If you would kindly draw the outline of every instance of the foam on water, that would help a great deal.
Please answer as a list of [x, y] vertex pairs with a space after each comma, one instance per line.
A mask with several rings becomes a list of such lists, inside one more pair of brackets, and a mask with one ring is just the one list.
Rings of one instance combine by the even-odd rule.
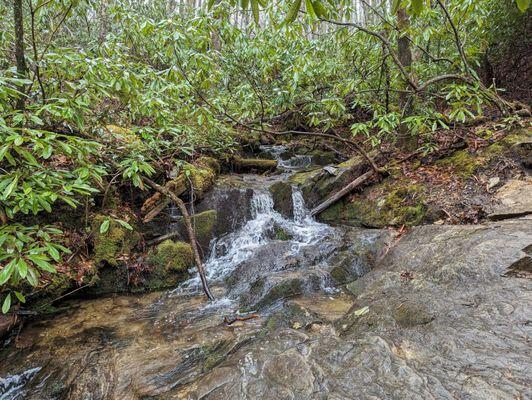
[[[293, 218], [289, 219], [284, 217], [274, 209], [274, 203], [271, 193], [266, 189], [254, 191], [251, 203], [251, 210], [252, 218], [236, 231], [215, 239], [212, 245], [209, 257], [205, 263], [206, 276], [210, 283], [219, 282], [242, 262], [252, 257], [258, 248], [274, 240], [273, 233], [276, 226], [286, 231], [291, 237], [291, 255], [296, 255], [303, 246], [315, 243], [326, 235], [330, 234], [334, 231], [330, 226], [314, 221], [305, 205], [301, 192], [294, 188], [292, 192], [293, 204]], [[196, 276], [181, 285], [176, 292], [195, 292], [199, 289], [200, 279]]]
[[0, 377], [0, 400], [15, 400], [22, 399], [25, 394], [24, 387], [28, 381], [29, 381], [42, 369], [39, 367], [30, 369], [20, 374], [16, 375], [10, 375], [4, 378]]

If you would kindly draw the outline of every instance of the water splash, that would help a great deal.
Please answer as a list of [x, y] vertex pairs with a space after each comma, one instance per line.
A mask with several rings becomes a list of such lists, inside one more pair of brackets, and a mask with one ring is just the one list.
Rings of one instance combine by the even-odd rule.
[[[251, 258], [259, 248], [275, 240], [275, 228], [282, 228], [290, 237], [290, 253], [283, 256], [296, 255], [302, 247], [310, 245], [335, 232], [330, 226], [315, 221], [306, 207], [301, 192], [294, 188], [292, 192], [293, 204], [293, 218], [289, 219], [284, 217], [274, 209], [274, 204], [272, 196], [269, 190], [265, 189], [260, 190], [254, 189], [251, 201], [251, 212], [252, 218], [239, 229], [214, 240], [211, 246], [210, 254], [205, 263], [206, 276], [209, 282], [214, 283], [219, 282], [232, 271], [242, 262]], [[179, 293], [196, 293], [199, 289], [199, 277], [195, 276], [180, 286], [175, 292]]]
[[308, 155], [304, 155], [290, 154], [290, 157], [283, 156], [289, 152], [287, 146], [269, 145], [264, 145], [259, 147], [261, 150], [269, 153], [278, 163], [278, 168], [282, 170], [289, 171], [293, 171], [298, 170], [305, 169], [311, 166], [312, 162], [312, 157]]
[[20, 374], [16, 375], [10, 375], [4, 378], [0, 378], [0, 400], [15, 400], [22, 399], [25, 394], [24, 386], [41, 370], [41, 367], [35, 367], [37, 368], [30, 369]]

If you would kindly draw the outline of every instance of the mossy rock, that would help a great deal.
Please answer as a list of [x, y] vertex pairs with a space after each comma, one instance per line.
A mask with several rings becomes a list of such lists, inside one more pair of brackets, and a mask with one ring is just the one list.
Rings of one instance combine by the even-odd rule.
[[274, 209], [286, 218], [293, 218], [293, 206], [292, 189], [291, 185], [287, 184], [283, 182], [278, 182], [269, 187], [269, 191], [271, 192], [274, 205]]
[[280, 226], [276, 226], [275, 228], [274, 235], [275, 240], [286, 241], [290, 240], [294, 237], [293, 236]]
[[[191, 221], [198, 243], [205, 253], [209, 248], [210, 242], [214, 237], [217, 220], [217, 212], [214, 210], [207, 210], [196, 214], [191, 217]], [[188, 237], [183, 219], [181, 216], [177, 222], [178, 229], [180, 233], [179, 237], [183, 240], [188, 240]]]
[[189, 175], [186, 180], [189, 191], [193, 191], [195, 199], [200, 199], [213, 187], [217, 175], [215, 171], [209, 167], [203, 166], [194, 166], [190, 165], [185, 168]]
[[103, 262], [113, 266], [118, 265], [118, 257], [129, 254], [135, 246], [140, 241], [140, 234], [134, 230], [132, 231], [127, 229], [111, 218], [109, 226], [107, 231], [103, 233], [99, 232], [102, 224], [108, 217], [102, 215], [98, 215], [94, 217], [92, 224], [94, 248], [94, 253], [93, 260], [97, 265]]
[[437, 161], [436, 165], [450, 168], [461, 177], [465, 179], [469, 178], [482, 167], [485, 166], [502, 155], [508, 153], [513, 148], [522, 159], [525, 154], [515, 145], [526, 141], [530, 139], [531, 135], [529, 130], [518, 130], [508, 135], [501, 140], [475, 153], [471, 153], [466, 149], [458, 151], [450, 156]]
[[471, 177], [478, 168], [484, 163], [484, 159], [469, 153], [467, 149], [455, 152], [452, 156], [437, 161], [437, 165], [444, 167], [448, 167], [452, 168], [454, 172], [463, 178], [467, 178]]
[[28, 305], [30, 310], [34, 310], [41, 314], [50, 314], [54, 313], [58, 310], [53, 304], [53, 302], [73, 288], [75, 283], [68, 274], [57, 272], [59, 273], [50, 274], [50, 281], [43, 288], [36, 292], [34, 296], [33, 295], [27, 296]]
[[377, 186], [371, 189], [378, 194], [374, 197], [364, 193], [355, 197], [350, 201], [344, 201], [337, 203], [319, 215], [321, 221], [333, 224], [345, 224], [353, 226], [360, 226], [380, 228], [390, 226], [414, 226], [422, 223], [427, 213], [427, 208], [424, 202], [421, 186], [404, 184], [400, 182], [378, 184]]
[[298, 186], [302, 186], [308, 183], [321, 172], [321, 168], [317, 168], [317, 169], [310, 170], [310, 171], [298, 172], [294, 174], [289, 177], [288, 182], [294, 185]]
[[212, 157], [206, 156], [201, 156], [197, 161], [198, 164], [210, 168], [215, 174], [219, 174], [221, 170], [221, 166], [219, 161], [216, 159]]
[[152, 265], [153, 269], [148, 273], [142, 289], [146, 290], [157, 290], [174, 287], [180, 282], [188, 278], [188, 269], [194, 266], [194, 260], [192, 247], [188, 243], [180, 242], [175, 242], [171, 240], [166, 240], [158, 245], [148, 256], [148, 264]]

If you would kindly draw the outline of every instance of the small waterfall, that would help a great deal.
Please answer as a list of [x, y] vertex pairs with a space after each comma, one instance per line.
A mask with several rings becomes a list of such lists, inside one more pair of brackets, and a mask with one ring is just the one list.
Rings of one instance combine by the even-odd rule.
[[300, 190], [293, 188], [292, 193], [293, 209], [294, 221], [300, 223], [304, 222], [309, 217], [311, 221], [310, 211], [307, 208], [305, 204], [303, 196]]
[[[288, 148], [284, 146], [264, 145], [260, 146], [261, 150], [269, 153], [278, 163], [278, 168], [283, 170], [290, 171], [305, 169], [309, 167], [312, 163], [312, 157], [307, 155], [289, 154]], [[288, 154], [287, 153], [291, 156], [288, 157], [284, 156]]]
[[[313, 219], [305, 205], [303, 197], [299, 190], [294, 189], [292, 193], [293, 201], [293, 219], [287, 219], [274, 210], [274, 203], [270, 191], [266, 189], [254, 189], [250, 205], [252, 218], [239, 229], [214, 240], [211, 246], [210, 254], [205, 263], [205, 268], [208, 281], [212, 283], [218, 282], [235, 269], [240, 263], [251, 258], [259, 248], [275, 240], [275, 230], [280, 228], [290, 235], [291, 254], [283, 254], [284, 257], [297, 255], [303, 246], [315, 243], [333, 232], [333, 228], [327, 225], [318, 222]], [[199, 278], [196, 276], [181, 285], [176, 292], [187, 291], [199, 291]]]

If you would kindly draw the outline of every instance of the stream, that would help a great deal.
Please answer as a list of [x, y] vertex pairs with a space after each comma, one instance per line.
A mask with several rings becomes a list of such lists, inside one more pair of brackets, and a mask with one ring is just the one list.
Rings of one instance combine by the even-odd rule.
[[[419, 227], [389, 251], [396, 238], [391, 231], [329, 226], [318, 222], [310, 216], [301, 193], [293, 187], [289, 215], [277, 211], [269, 187], [278, 182], [285, 182], [292, 172], [311, 167], [311, 160], [304, 156], [286, 157], [284, 147], [263, 148], [279, 160], [279, 172], [271, 176], [244, 174], [223, 176], [203, 202], [203, 207], [216, 209], [226, 220], [227, 231], [213, 240], [205, 260], [206, 274], [216, 301], [206, 302], [197, 275], [166, 292], [67, 301], [68, 309], [60, 314], [28, 323], [16, 338], [0, 350], [0, 400], [37, 399], [144, 399], [335, 399], [516, 398], [529, 395], [530, 349], [522, 333], [529, 330], [526, 307], [530, 302], [529, 283], [501, 278], [503, 269], [522, 256], [521, 250], [530, 239], [530, 225], [514, 221], [491, 227]], [[527, 301], [506, 302], [513, 311], [498, 307], [498, 293], [505, 292]], [[251, 319], [225, 324], [224, 317], [255, 314]], [[510, 245], [495, 245], [511, 231], [514, 239]], [[511, 364], [511, 376], [492, 372], [505, 370]], [[479, 284], [489, 280], [492, 293]], [[455, 284], [468, 285], [467, 293]], [[406, 278], [404, 270], [416, 272]], [[380, 273], [371, 270], [379, 263]], [[478, 340], [485, 342], [479, 349]]]
[[[293, 214], [288, 218], [276, 211], [269, 186], [287, 178], [290, 173], [310, 166], [310, 158], [303, 156], [281, 159], [284, 148], [264, 148], [279, 160], [278, 175], [264, 177], [250, 174], [231, 175], [224, 177], [206, 202], [228, 208], [234, 230], [214, 239], [205, 263], [208, 281], [217, 300], [211, 303], [205, 301], [197, 274], [171, 291], [137, 296], [121, 295], [106, 298], [68, 301], [69, 310], [59, 315], [32, 323], [21, 332], [16, 344], [3, 349], [0, 371], [0, 400], [11, 400], [29, 398], [108, 398], [133, 399], [170, 393], [181, 385], [191, 382], [207, 370], [205, 363], [216, 364], [238, 348], [264, 334], [264, 324], [270, 314], [281, 307], [282, 298], [317, 292], [328, 295], [323, 298], [346, 312], [350, 304], [339, 290], [334, 288], [323, 264], [342, 243], [342, 236], [336, 228], [317, 222], [310, 216], [300, 192], [294, 188], [292, 192]], [[255, 312], [259, 317], [227, 326], [223, 324], [223, 316], [237, 316], [244, 308], [246, 313]], [[230, 201], [236, 190], [239, 201], [236, 205]], [[275, 233], [283, 232], [284, 240], [278, 240]], [[239, 212], [238, 208], [247, 208], [246, 212]]]

